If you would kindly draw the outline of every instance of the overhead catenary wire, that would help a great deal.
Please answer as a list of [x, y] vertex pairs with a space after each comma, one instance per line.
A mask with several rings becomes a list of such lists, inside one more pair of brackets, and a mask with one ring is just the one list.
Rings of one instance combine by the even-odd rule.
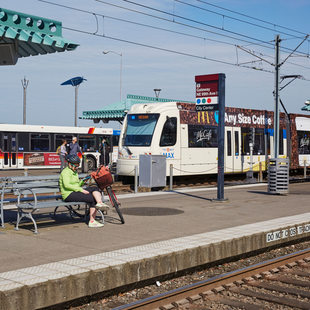
[[[185, 20], [193, 23], [198, 24], [217, 29], [218, 30], [226, 32], [233, 34], [258, 42], [271, 45], [273, 46], [273, 43], [271, 43], [275, 40], [272, 40], [272, 42], [262, 40], [252, 37], [233, 31], [227, 30], [228, 29], [223, 29], [220, 27], [201, 22], [196, 20], [192, 19], [179, 15], [162, 10], [155, 8], [142, 4], [129, 0], [120, 0], [128, 3], [145, 8], [153, 11], [171, 16]], [[106, 4], [110, 4], [102, 0], [96, 0], [94, 1], [101, 2]], [[291, 51], [293, 50], [285, 47], [282, 47], [283, 50]], [[299, 52], [299, 53], [304, 54], [306, 53]]]
[[[179, 0], [173, 0], [184, 5], [188, 6], [201, 10], [212, 13], [213, 14], [221, 16], [224, 18], [231, 19], [239, 22], [248, 24], [252, 26], [260, 28], [274, 32], [274, 29], [247, 21], [227, 15], [204, 8], [193, 4], [187, 3], [183, 1]], [[280, 34], [291, 36], [294, 38], [301, 38], [293, 35], [286, 32], [280, 31], [276, 31]]]
[[162, 51], [176, 54], [190, 57], [205, 60], [211, 61], [227, 65], [233, 66], [242, 67], [250, 69], [254, 69], [260, 71], [271, 73], [273, 74], [274, 72], [270, 70], [268, 70], [246, 66], [241, 66], [237, 64], [217, 59], [210, 58], [203, 56], [196, 55], [169, 49], [156, 46], [128, 40], [126, 39], [119, 38], [105, 35], [106, 34], [99, 34], [87, 31], [63, 26], [63, 29], [65, 29], [85, 34], [97, 36], [113, 40], [145, 47], [154, 49]]
[[[250, 44], [259, 46], [273, 50], [274, 48], [272, 43], [267, 41], [261, 41], [269, 44], [269, 46], [234, 37], [229, 35], [223, 34], [198, 27], [182, 23], [176, 21], [143, 12], [118, 5], [114, 4], [101, 0], [94, 0], [100, 2], [107, 5], [119, 8], [154, 18], [169, 22], [172, 22], [176, 24], [198, 30], [225, 37], [235, 40]], [[97, 15], [102, 17], [111, 19], [130, 23], [142, 26], [170, 32], [184, 35], [199, 38], [199, 36], [197, 36], [190, 34], [183, 33], [160, 27], [157, 27], [141, 23], [138, 23], [120, 18], [116, 18], [111, 16], [104, 15], [94, 12], [92, 12], [61, 4], [56, 3], [46, 0], [39, 0], [37, 1], [47, 3], [49, 4], [66, 8], [86, 13], [92, 14], [96, 17]], [[200, 37], [200, 38], [206, 40], [220, 43], [230, 45], [236, 45], [229, 42], [223, 41], [207, 38]], [[282, 49], [290, 52], [294, 50], [288, 48], [282, 47]], [[309, 52], [305, 54], [304, 53], [305, 57], [309, 57]], [[252, 39], [256, 40], [255, 38]], [[123, 0], [121, 1], [127, 1]]]
[[[208, 40], [219, 43], [224, 44], [236, 46], [235, 44], [229, 42], [218, 40], [206, 38], [204, 37], [164, 28], [146, 24], [142, 23], [135, 22], [121, 18], [104, 15], [98, 13], [85, 10], [56, 3], [45, 0], [38, 0], [38, 1], [82, 12], [94, 15], [96, 19], [97, 28], [96, 32], [91, 33], [86, 31], [79, 31], [81, 32], [89, 34], [98, 35], [98, 22], [97, 15], [114, 20], [130, 23], [140, 26], [147, 27], [163, 31], [167, 31], [173, 33], [205, 40]], [[106, 38], [120, 41], [138, 45], [181, 55], [193, 57], [216, 62], [226, 64], [253, 69], [266, 72], [272, 72], [272, 71], [259, 68], [252, 66], [245, 66], [243, 62], [243, 64], [236, 63], [229, 62], [197, 55], [192, 54], [173, 50], [156, 46], [133, 41], [127, 40], [120, 38], [104, 35], [100, 35]], [[114, 6], [131, 11], [160, 19], [171, 22], [171, 20], [135, 10], [134, 10], [100, 0], [95, 0], [95, 1]], [[243, 39], [228, 36], [235, 40], [244, 41]], [[76, 29], [67, 27], [68, 30], [78, 31], [80, 30]], [[257, 44], [263, 47], [273, 49], [273, 47], [268, 47], [261, 44]], [[209, 32], [210, 31], [200, 28], [198, 29], [201, 30]], [[189, 25], [180, 23], [185, 26], [194, 27]], [[248, 43], [255, 44], [254, 42], [246, 41]], [[214, 34], [220, 35], [218, 32]], [[289, 63], [295, 65], [299, 64]], [[309, 68], [302, 66], [307, 69]], [[127, 2], [127, 0], [122, 0]]]
[[298, 33], [304, 36], [308, 34], [295, 29], [290, 28], [285, 26], [283, 26], [258, 18], [251, 16], [247, 14], [241, 13], [240, 12], [225, 8], [218, 5], [213, 4], [207, 1], [201, 0], [194, 0], [196, 1], [214, 7], [219, 8], [223, 10], [228, 11], [235, 14], [261, 22], [267, 24], [271, 25], [275, 27], [285, 29], [294, 32]]

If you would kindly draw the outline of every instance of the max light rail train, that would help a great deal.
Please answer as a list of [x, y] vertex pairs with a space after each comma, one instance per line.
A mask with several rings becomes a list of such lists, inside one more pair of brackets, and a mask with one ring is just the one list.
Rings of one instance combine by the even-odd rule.
[[[218, 112], [203, 111], [198, 113], [195, 109], [195, 104], [180, 102], [167, 102], [163, 103], [138, 104], [133, 106], [125, 118], [120, 136], [117, 169], [117, 174], [121, 176], [133, 176], [135, 172], [135, 166], [139, 165], [139, 154], [166, 155], [166, 176], [170, 173], [170, 165], [173, 164], [173, 176], [179, 176], [217, 173], [218, 144], [217, 140], [218, 124]], [[266, 170], [268, 160], [273, 152], [273, 111], [225, 107], [225, 142], [224, 146], [225, 154], [224, 159], [225, 173], [242, 173], [250, 170], [250, 141], [253, 141], [252, 158], [253, 171]], [[305, 115], [280, 113], [279, 150], [279, 157], [284, 158], [290, 157], [290, 169], [297, 169], [310, 164], [310, 117]]]

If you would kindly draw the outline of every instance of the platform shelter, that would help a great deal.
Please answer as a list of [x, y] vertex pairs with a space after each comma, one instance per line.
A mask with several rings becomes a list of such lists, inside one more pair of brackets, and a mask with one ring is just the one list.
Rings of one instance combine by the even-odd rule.
[[15, 65], [18, 59], [18, 58], [25, 57], [48, 54], [58, 52], [70, 51], [75, 50], [78, 45], [69, 41], [62, 37], [62, 22], [40, 17], [24, 13], [13, 11], [6, 9], [0, 8], [0, 65]]
[[194, 102], [173, 99], [161, 98], [151, 97], [138, 95], [134, 95], [128, 94], [126, 100], [108, 105], [103, 108], [104, 109], [92, 111], [84, 111], [83, 116], [79, 119], [91, 120], [95, 123], [99, 123], [101, 120], [103, 123], [107, 123], [110, 121], [117, 121], [122, 124], [124, 118], [130, 109], [132, 105], [136, 104], [140, 104], [162, 102], [169, 102], [176, 101], [194, 103]]

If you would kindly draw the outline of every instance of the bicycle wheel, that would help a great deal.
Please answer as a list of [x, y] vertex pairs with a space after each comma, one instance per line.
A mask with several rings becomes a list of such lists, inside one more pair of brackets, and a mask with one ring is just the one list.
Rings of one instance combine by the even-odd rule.
[[120, 204], [117, 199], [115, 194], [111, 186], [106, 187], [106, 188], [110, 201], [112, 205], [116, 209], [116, 213], [117, 212], [122, 224], [126, 223], [121, 212], [120, 208]]

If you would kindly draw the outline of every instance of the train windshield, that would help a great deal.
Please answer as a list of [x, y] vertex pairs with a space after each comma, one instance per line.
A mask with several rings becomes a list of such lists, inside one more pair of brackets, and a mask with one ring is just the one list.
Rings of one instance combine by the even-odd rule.
[[159, 114], [131, 114], [127, 116], [127, 126], [126, 130], [124, 134], [124, 146], [150, 146], [155, 127], [159, 117]]

